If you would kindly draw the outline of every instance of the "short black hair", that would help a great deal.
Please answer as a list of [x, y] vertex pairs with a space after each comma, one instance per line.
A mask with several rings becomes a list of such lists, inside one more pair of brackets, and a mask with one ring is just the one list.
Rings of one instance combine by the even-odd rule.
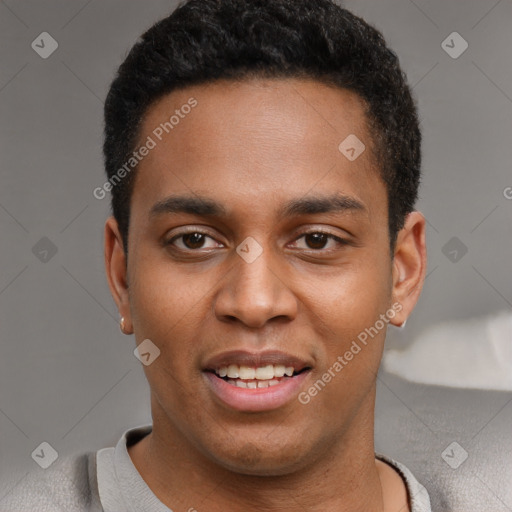
[[143, 118], [152, 104], [171, 91], [224, 79], [236, 81], [252, 78], [309, 78], [357, 93], [365, 105], [367, 122], [372, 138], [372, 150], [387, 191], [390, 244], [393, 249], [398, 231], [403, 227], [406, 215], [414, 209], [419, 187], [421, 158], [421, 136], [416, 105], [397, 56], [386, 44], [382, 34], [363, 20], [330, 0], [190, 0], [180, 3], [171, 15], [153, 25], [135, 44], [120, 67], [108, 93], [105, 104], [105, 123], [104, 154], [107, 177], [112, 182], [112, 212], [118, 223], [124, 246], [127, 252], [131, 197], [136, 169], [114, 184], [112, 179], [131, 157], [136, 147]]

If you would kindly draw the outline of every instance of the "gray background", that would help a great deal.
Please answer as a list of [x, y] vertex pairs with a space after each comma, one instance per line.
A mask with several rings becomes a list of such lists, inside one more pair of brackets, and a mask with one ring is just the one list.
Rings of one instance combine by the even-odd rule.
[[[62, 1], [0, 0], [0, 224], [2, 249], [0, 255], [0, 481], [6, 476], [23, 475], [35, 466], [30, 454], [43, 441], [49, 442], [62, 456], [72, 452], [96, 449], [114, 444], [126, 428], [150, 421], [148, 388], [138, 361], [133, 356], [134, 340], [119, 333], [117, 312], [108, 290], [104, 274], [102, 240], [104, 221], [109, 212], [108, 199], [95, 200], [91, 191], [104, 183], [101, 153], [103, 100], [117, 67], [141, 32], [173, 9], [177, 2], [121, 0]], [[512, 202], [503, 193], [512, 183], [512, 0], [381, 0], [344, 2], [346, 6], [379, 28], [398, 54], [418, 99], [424, 142], [424, 175], [419, 206], [428, 219], [429, 272], [422, 297], [404, 332], [391, 331], [387, 346], [401, 346], [430, 324], [449, 319], [462, 319], [512, 307]], [[59, 48], [47, 59], [42, 59], [30, 45], [43, 30], [58, 40]], [[470, 46], [457, 60], [450, 57], [440, 45], [452, 31], [458, 31]], [[443, 253], [443, 247], [454, 236], [469, 249], [466, 255], [454, 263]]]

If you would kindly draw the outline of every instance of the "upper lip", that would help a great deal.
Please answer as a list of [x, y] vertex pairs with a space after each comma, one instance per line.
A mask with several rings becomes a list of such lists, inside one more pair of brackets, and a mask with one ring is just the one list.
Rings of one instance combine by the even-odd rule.
[[205, 371], [214, 371], [220, 368], [228, 366], [232, 364], [256, 368], [271, 365], [282, 365], [286, 367], [293, 367], [296, 372], [312, 366], [308, 362], [298, 357], [276, 350], [271, 350], [260, 352], [251, 352], [244, 350], [232, 350], [217, 355], [209, 359], [204, 366]]

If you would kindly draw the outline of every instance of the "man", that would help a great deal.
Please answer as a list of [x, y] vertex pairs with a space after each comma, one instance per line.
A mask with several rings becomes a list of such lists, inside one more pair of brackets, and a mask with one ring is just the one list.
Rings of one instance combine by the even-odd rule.
[[416, 109], [397, 58], [375, 29], [329, 0], [190, 0], [145, 33], [131, 50], [112, 85], [105, 106], [105, 161], [108, 180], [95, 194], [112, 191], [113, 216], [106, 221], [105, 256], [109, 286], [120, 313], [123, 333], [134, 334], [150, 387], [153, 424], [126, 431], [116, 447], [66, 460], [45, 473], [45, 481], [28, 480], [22, 499], [13, 495], [5, 510], [206, 511], [430, 511], [428, 494], [404, 465], [374, 452], [373, 438], [376, 377], [388, 325], [402, 326], [416, 304], [426, 272], [425, 219], [414, 209], [420, 174], [420, 135]]

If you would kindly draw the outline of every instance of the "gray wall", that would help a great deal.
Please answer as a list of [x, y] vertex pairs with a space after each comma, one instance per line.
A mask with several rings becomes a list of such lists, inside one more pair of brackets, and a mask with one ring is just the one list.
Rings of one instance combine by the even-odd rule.
[[[45, 440], [61, 454], [112, 445], [125, 429], [150, 420], [148, 391], [139, 362], [133, 357], [134, 340], [119, 333], [117, 312], [105, 282], [102, 251], [103, 223], [110, 210], [107, 200], [95, 200], [91, 190], [104, 182], [101, 157], [102, 103], [115, 69], [140, 33], [175, 7], [175, 1], [84, 0], [7, 0], [0, 2], [0, 224], [2, 249], [0, 255], [0, 477], [25, 472], [35, 465], [30, 453]], [[442, 320], [464, 318], [512, 307], [512, 200], [505, 197], [504, 189], [512, 193], [512, 100], [512, 2], [491, 0], [359, 0], [344, 4], [380, 28], [398, 54], [418, 97], [424, 140], [424, 176], [419, 207], [428, 218], [429, 272], [422, 298], [405, 331], [392, 333], [388, 346], [409, 341], [426, 326]], [[470, 46], [457, 60], [450, 57], [440, 45], [453, 30], [459, 32]], [[30, 45], [43, 30], [51, 34], [60, 46], [48, 59], [42, 59]], [[459, 261], [451, 262], [444, 247], [453, 236], [469, 250]], [[46, 39], [40, 51], [52, 48]]]

